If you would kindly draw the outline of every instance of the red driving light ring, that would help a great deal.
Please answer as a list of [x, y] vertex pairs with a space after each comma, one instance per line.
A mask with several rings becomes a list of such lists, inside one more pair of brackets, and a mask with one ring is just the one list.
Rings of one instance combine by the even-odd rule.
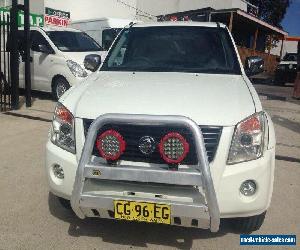
[[[118, 132], [114, 130], [107, 130], [97, 137], [96, 144], [96, 146], [98, 150], [100, 155], [105, 159], [109, 161], [115, 161], [119, 159], [120, 157], [124, 152], [126, 148], [126, 143], [121, 134]], [[104, 141], [108, 139], [111, 140], [115, 140], [114, 143], [115, 144], [116, 140], [118, 143], [118, 145], [114, 145], [110, 145], [110, 149], [112, 147], [118, 147], [119, 150], [115, 152], [112, 152], [115, 154], [109, 154], [109, 153], [105, 151], [105, 147], [109, 146]]]
[[[175, 132], [170, 132], [172, 133], [169, 133], [162, 138], [158, 146], [160, 154], [164, 161], [169, 164], [178, 164], [182, 162], [186, 157], [189, 151], [189, 145], [185, 138], [180, 134]], [[183, 148], [183, 152], [181, 156], [177, 159], [173, 159], [168, 157], [165, 152], [164, 147], [164, 143], [165, 143], [170, 139], [178, 139], [182, 144]]]

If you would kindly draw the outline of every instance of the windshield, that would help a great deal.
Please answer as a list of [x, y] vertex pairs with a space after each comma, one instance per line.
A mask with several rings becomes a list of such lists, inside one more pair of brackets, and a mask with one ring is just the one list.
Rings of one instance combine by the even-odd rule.
[[47, 34], [51, 40], [59, 50], [67, 52], [78, 52], [97, 51], [101, 51], [103, 50], [100, 45], [89, 36], [86, 33], [82, 32], [60, 31], [48, 31]]
[[297, 54], [293, 54], [295, 53], [291, 54], [286, 54], [283, 59], [283, 61], [297, 61]]
[[107, 51], [108, 51], [111, 45], [115, 39], [122, 29], [120, 28], [110, 28], [112, 29], [107, 29], [103, 30], [102, 35], [102, 47]]
[[216, 73], [240, 74], [240, 69], [236, 54], [228, 33], [226, 29], [222, 28], [216, 28], [189, 26], [173, 26], [171, 27], [141, 27], [131, 28], [124, 30], [111, 50], [101, 70], [106, 71], [131, 71], [154, 72], [175, 72]]

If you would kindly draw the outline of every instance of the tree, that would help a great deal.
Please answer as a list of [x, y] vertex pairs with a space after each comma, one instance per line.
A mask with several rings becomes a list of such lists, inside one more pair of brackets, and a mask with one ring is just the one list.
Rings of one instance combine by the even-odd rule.
[[258, 13], [258, 17], [266, 22], [270, 24], [281, 28], [281, 22], [283, 19], [286, 13], [287, 9], [292, 1], [293, 0], [249, 0], [247, 1], [259, 8]]

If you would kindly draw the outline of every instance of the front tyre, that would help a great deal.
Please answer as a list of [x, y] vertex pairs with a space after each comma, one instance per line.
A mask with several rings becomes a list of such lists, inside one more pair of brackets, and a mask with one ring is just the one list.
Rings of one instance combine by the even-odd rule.
[[70, 85], [67, 80], [63, 77], [56, 77], [58, 78], [54, 79], [52, 91], [53, 96], [55, 100], [59, 100], [62, 95], [70, 88]]
[[235, 218], [231, 220], [233, 227], [236, 231], [243, 233], [248, 233], [259, 230], [263, 223], [265, 218], [266, 212], [265, 210], [265, 212], [259, 215], [248, 217], [239, 218]]

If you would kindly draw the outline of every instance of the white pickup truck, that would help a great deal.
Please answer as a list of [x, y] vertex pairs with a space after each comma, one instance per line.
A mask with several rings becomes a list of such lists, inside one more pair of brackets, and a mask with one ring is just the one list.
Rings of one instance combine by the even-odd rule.
[[[259, 229], [263, 222], [272, 197], [275, 161], [275, 137], [273, 124], [269, 116], [263, 109], [258, 96], [247, 76], [261, 71], [263, 64], [260, 58], [247, 58], [244, 69], [231, 35], [224, 25], [215, 23], [179, 22], [161, 22], [163, 23], [133, 24], [123, 30], [114, 43], [100, 69], [88, 77], [82, 84], [74, 86], [60, 99], [56, 107], [46, 149], [46, 168], [51, 192], [66, 206], [70, 205], [79, 218], [93, 217], [166, 224], [209, 229], [213, 232], [218, 232], [221, 218], [231, 218], [236, 229], [249, 232]], [[92, 58], [85, 61], [86, 66], [91, 69], [100, 67]]]

